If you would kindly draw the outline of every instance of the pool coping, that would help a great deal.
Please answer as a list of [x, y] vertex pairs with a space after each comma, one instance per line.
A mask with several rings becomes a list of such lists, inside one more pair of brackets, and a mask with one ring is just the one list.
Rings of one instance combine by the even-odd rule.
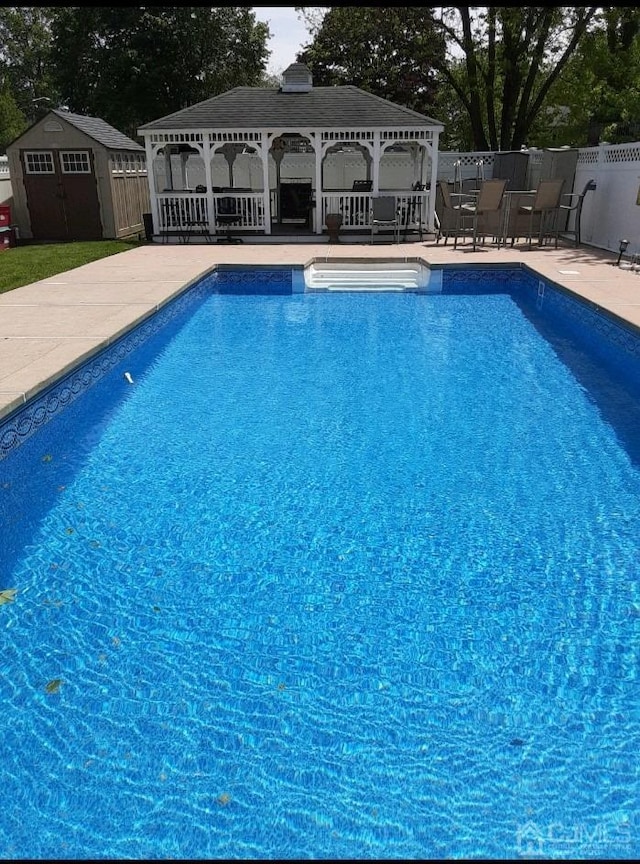
[[[488, 250], [482, 261], [470, 261], [462, 251], [431, 244], [417, 252], [414, 244], [391, 244], [382, 250], [379, 246], [272, 246], [259, 245], [220, 250], [210, 246], [160, 247], [155, 243], [112, 256], [0, 295], [0, 423], [140, 325], [211, 272], [230, 270], [303, 269], [311, 264], [338, 261], [360, 264], [399, 262], [420, 264], [430, 269], [452, 270], [523, 269], [635, 333], [640, 334], [640, 282], [636, 274], [611, 266], [616, 257], [605, 251], [582, 248], [525, 250], [515, 249]], [[564, 274], [582, 277], [568, 280]]]

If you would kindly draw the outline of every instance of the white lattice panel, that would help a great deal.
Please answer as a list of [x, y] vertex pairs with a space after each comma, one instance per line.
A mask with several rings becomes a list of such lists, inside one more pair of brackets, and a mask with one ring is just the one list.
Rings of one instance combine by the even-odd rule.
[[638, 143], [616, 145], [611, 145], [606, 148], [604, 154], [605, 163], [622, 163], [627, 162], [640, 163], [640, 142]]
[[577, 164], [579, 166], [597, 165], [599, 157], [598, 148], [579, 149]]

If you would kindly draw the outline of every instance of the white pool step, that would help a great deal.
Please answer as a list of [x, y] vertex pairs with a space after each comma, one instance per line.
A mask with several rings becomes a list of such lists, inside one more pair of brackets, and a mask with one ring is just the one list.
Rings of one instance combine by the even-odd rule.
[[316, 262], [306, 267], [304, 273], [306, 290], [341, 291], [405, 291], [426, 290], [430, 279], [430, 269], [420, 262]]

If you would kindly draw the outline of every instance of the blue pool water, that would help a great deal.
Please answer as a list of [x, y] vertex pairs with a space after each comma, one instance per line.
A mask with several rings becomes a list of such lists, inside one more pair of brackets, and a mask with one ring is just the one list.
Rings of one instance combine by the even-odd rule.
[[455, 291], [438, 294], [224, 294], [202, 289], [187, 309], [0, 461], [0, 589], [18, 589], [13, 601], [0, 606], [1, 659], [0, 856], [12, 858], [385, 858], [636, 857], [640, 852], [640, 671], [638, 657], [640, 618], [640, 403], [635, 379], [614, 375], [614, 359], [579, 332], [583, 324], [550, 313], [533, 287], [486, 279], [467, 293], [462, 276]]

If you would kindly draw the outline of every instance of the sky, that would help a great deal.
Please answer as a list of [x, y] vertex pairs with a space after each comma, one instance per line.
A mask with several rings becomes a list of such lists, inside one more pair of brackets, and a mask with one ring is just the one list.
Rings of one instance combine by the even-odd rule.
[[310, 41], [310, 37], [304, 23], [299, 19], [294, 6], [284, 7], [261, 7], [252, 7], [256, 15], [256, 19], [268, 23], [272, 34], [267, 46], [272, 52], [267, 65], [267, 71], [272, 74], [280, 73], [296, 60], [296, 54], [301, 48], [303, 44]]

